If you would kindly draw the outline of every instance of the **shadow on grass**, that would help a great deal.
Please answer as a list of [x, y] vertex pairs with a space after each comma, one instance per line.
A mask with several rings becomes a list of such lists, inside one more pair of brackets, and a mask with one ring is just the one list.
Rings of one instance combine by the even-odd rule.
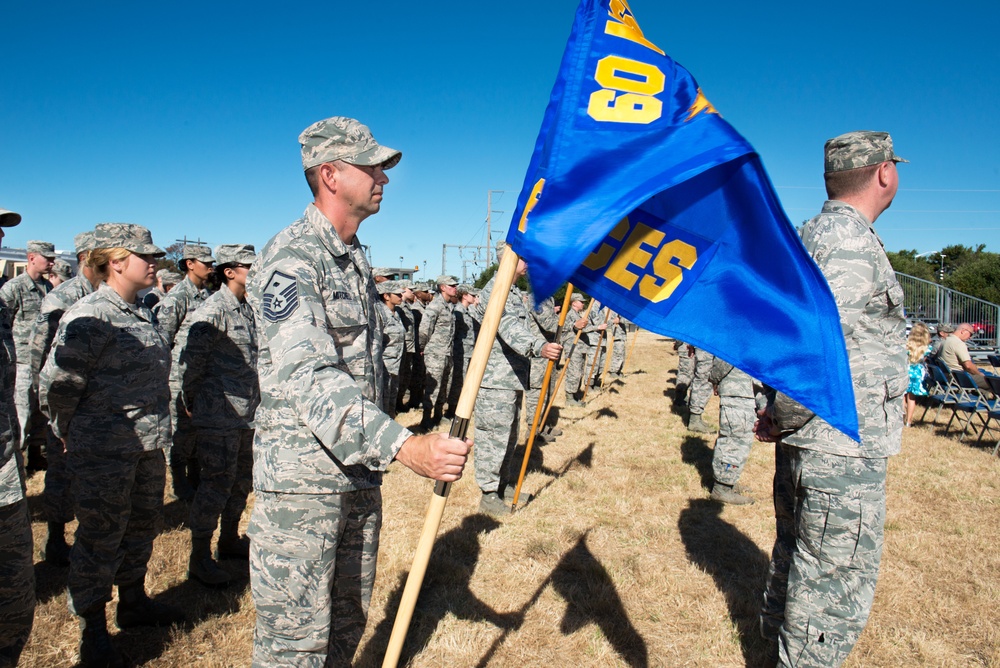
[[[248, 562], [226, 560], [219, 563], [237, 578], [235, 584], [224, 590], [212, 590], [190, 580], [186, 580], [150, 598], [159, 602], [179, 607], [187, 614], [187, 622], [181, 627], [147, 627], [120, 631], [114, 638], [114, 642], [128, 660], [127, 665], [143, 665], [161, 656], [167, 647], [177, 640], [178, 633], [183, 633], [209, 618], [239, 612], [242, 597], [249, 586]], [[114, 615], [109, 608], [109, 627], [113, 628]]]
[[701, 437], [688, 435], [681, 444], [681, 451], [682, 461], [695, 467], [700, 477], [702, 487], [710, 491], [714, 483], [714, 476], [712, 462], [714, 451], [708, 447], [707, 441]]
[[588, 469], [592, 467], [594, 447], [596, 443], [592, 442], [574, 457], [565, 462], [559, 469], [551, 469], [544, 467], [537, 469], [546, 475], [551, 477], [535, 494], [536, 496], [552, 484], [561, 477], [577, 466], [581, 466]]
[[753, 541], [721, 518], [723, 504], [707, 499], [691, 499], [687, 508], [681, 511], [678, 522], [679, 531], [690, 561], [712, 576], [719, 591], [724, 595], [731, 619], [739, 636], [742, 653], [747, 667], [765, 665], [768, 647], [759, 632], [758, 617], [764, 589], [769, 558]]
[[[400, 657], [399, 665], [405, 665], [425, 648], [443, 618], [449, 614], [461, 619], [487, 622], [501, 629], [512, 629], [519, 626], [523, 617], [523, 613], [498, 613], [475, 596], [469, 586], [480, 554], [480, 537], [498, 528], [501, 523], [486, 514], [475, 514], [465, 518], [459, 526], [444, 534], [436, 541]], [[384, 617], [358, 657], [355, 666], [379, 666], [387, 648], [405, 585], [406, 575], [402, 575], [386, 605]]]
[[598, 410], [595, 414], [595, 419], [607, 418], [618, 419], [618, 413], [609, 407], [605, 407]]
[[[562, 635], [570, 635], [591, 624], [596, 624], [624, 663], [635, 668], [644, 668], [649, 665], [647, 645], [630, 620], [612, 579], [607, 570], [589, 549], [586, 542], [587, 534], [583, 534], [577, 541], [574, 547], [565, 554], [555, 568], [516, 615], [522, 619], [550, 584], [566, 604], [566, 609], [560, 625]], [[505, 629], [504, 633], [496, 639], [477, 664], [478, 668], [489, 665], [495, 654], [505, 641], [510, 629]]]

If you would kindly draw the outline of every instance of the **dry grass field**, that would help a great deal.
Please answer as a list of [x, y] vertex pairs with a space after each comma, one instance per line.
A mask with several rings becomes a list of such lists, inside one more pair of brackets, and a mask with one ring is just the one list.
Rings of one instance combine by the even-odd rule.
[[[714, 438], [687, 432], [679, 415], [672, 412], [669, 391], [677, 359], [668, 340], [643, 331], [625, 380], [589, 397], [587, 407], [560, 409], [559, 425], [566, 433], [556, 442], [535, 450], [525, 488], [536, 496], [513, 516], [499, 520], [477, 514], [479, 494], [470, 474], [454, 486], [403, 654], [411, 666], [757, 666], [765, 652], [755, 622], [774, 530], [769, 496], [774, 446], [756, 443], [742, 481], [759, 500], [754, 506], [725, 507], [708, 499]], [[942, 436], [943, 423], [905, 430], [902, 454], [890, 461], [888, 513], [883, 569], [870, 622], [847, 666], [1000, 666], [1000, 461], [987, 449]], [[111, 622], [117, 642], [135, 666], [247, 666], [255, 617], [243, 562], [224, 562], [244, 584], [225, 592], [210, 591], [185, 579], [189, 535], [184, 527], [185, 509], [175, 502], [167, 504], [164, 531], [156, 542], [146, 587], [159, 599], [185, 607], [193, 621], [186, 629], [118, 631]], [[367, 631], [355, 660], [360, 667], [380, 665], [433, 484], [394, 464], [383, 486], [385, 513], [378, 574]], [[74, 664], [79, 630], [66, 605], [65, 571], [47, 566], [38, 557], [46, 529], [40, 513], [41, 474], [28, 482], [34, 523], [39, 601], [32, 638], [22, 658], [22, 666], [69, 666]], [[717, 400], [713, 398], [705, 417], [717, 419]], [[407, 425], [420, 419], [413, 411], [399, 418]]]

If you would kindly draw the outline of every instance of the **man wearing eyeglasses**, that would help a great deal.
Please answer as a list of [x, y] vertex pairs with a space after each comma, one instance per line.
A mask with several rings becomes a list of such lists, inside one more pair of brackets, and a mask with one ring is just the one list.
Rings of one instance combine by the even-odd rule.
[[963, 370], [969, 373], [981, 390], [990, 391], [990, 387], [983, 372], [972, 362], [966, 342], [972, 338], [975, 332], [973, 326], [969, 323], [961, 323], [956, 329], [954, 334], [945, 339], [939, 357], [951, 370]]

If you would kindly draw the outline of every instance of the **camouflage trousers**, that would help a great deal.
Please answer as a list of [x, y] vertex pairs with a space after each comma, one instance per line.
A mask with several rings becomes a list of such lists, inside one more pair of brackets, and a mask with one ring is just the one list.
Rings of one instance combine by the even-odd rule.
[[694, 375], [695, 361], [694, 357], [688, 355], [688, 347], [686, 343], [679, 341], [675, 341], [675, 349], [678, 355], [677, 375], [675, 386], [679, 392], [682, 388], [685, 396], [681, 398], [686, 400], [687, 390], [691, 383]]
[[760, 620], [762, 636], [779, 644], [779, 666], [826, 667], [842, 665], [866, 625], [874, 597], [884, 539], [886, 459], [870, 459], [839, 456], [778, 444], [775, 456], [774, 500], [777, 535], [772, 554]]
[[449, 386], [453, 366], [451, 357], [442, 355], [424, 356], [425, 373], [423, 402], [424, 420], [439, 419], [443, 411], [443, 405], [448, 396]]
[[67, 523], [74, 519], [74, 498], [72, 492], [72, 475], [68, 467], [67, 455], [63, 443], [55, 437], [50, 428], [46, 425], [47, 439], [47, 458], [48, 464], [45, 474], [43, 500], [43, 508], [45, 517], [48, 522]]
[[386, 369], [384, 375], [383, 402], [384, 410], [390, 417], [395, 418], [397, 414], [397, 400], [399, 389], [400, 378], [398, 374], [392, 374]]
[[609, 372], [615, 374], [621, 374], [623, 370], [626, 355], [627, 341], [626, 337], [616, 338], [614, 340]]
[[401, 359], [398, 377], [398, 386], [396, 398], [396, 410], [402, 410], [405, 408], [406, 395], [410, 388], [411, 384], [412, 366], [414, 353], [404, 350]]
[[31, 389], [31, 372], [30, 365], [17, 363], [16, 367], [15, 388], [15, 404], [21, 437], [21, 450], [29, 453], [29, 465], [34, 466], [33, 459], [37, 453], [44, 454], [47, 445], [46, 434], [48, 422], [44, 414], [40, 411], [36, 394]]
[[181, 398], [179, 392], [171, 387], [171, 398], [170, 409], [172, 428], [172, 443], [168, 454], [171, 467], [184, 465], [190, 460], [195, 458], [196, 438], [197, 432], [185, 410], [181, 403]]
[[465, 378], [471, 358], [463, 355], [453, 357], [453, 364], [451, 386], [448, 397], [448, 402], [449, 406], [452, 410], [457, 406], [464, 384]]
[[712, 386], [708, 379], [713, 365], [714, 357], [711, 353], [695, 348], [695, 361], [693, 379], [691, 383], [689, 410], [692, 415], [698, 415], [702, 414], [713, 392]]
[[[531, 358], [530, 377], [530, 387], [525, 394], [525, 419], [529, 431], [534, 418], [541, 392], [545, 373], [549, 360], [542, 358]], [[550, 376], [545, 402], [542, 408], [543, 414], [545, 409], [551, 401], [557, 377], [557, 371], [553, 364], [553, 370]], [[538, 428], [539, 430], [544, 426], [540, 424]]]
[[513, 454], [518, 440], [520, 413], [523, 391], [488, 388], [480, 388], [475, 405], [474, 414], [475, 421], [473, 454], [476, 483], [484, 493], [500, 491], [501, 486], [509, 483], [509, 471]]
[[748, 459], [753, 441], [753, 427], [756, 420], [755, 403], [753, 398], [724, 395], [720, 395], [719, 433], [714, 447], [713, 462], [713, 473], [715, 481], [734, 486], [738, 481]]
[[415, 408], [420, 406], [424, 395], [425, 369], [423, 355], [419, 353], [414, 353], [411, 359], [410, 374], [408, 408]]
[[257, 668], [284, 666], [308, 667], [349, 666], [364, 632], [375, 575], [382, 511], [381, 489], [375, 487], [341, 494], [317, 495], [281, 494], [257, 491], [248, 531], [251, 540], [250, 561], [251, 592], [257, 609], [252, 665]]
[[252, 448], [254, 429], [232, 429], [226, 430], [197, 428], [197, 454], [200, 467], [200, 482], [191, 505], [189, 519], [192, 538], [211, 538], [221, 518], [222, 522], [239, 522], [246, 505], [252, 486]]
[[574, 393], [581, 389], [581, 382], [585, 374], [589, 374], [593, 364], [594, 354], [594, 349], [580, 340], [573, 349], [568, 362], [568, 366], [564, 383], [564, 388], [567, 393]]
[[161, 527], [165, 474], [164, 456], [160, 449], [146, 452], [97, 454], [82, 452], [68, 452], [68, 466], [72, 473], [76, 516], [79, 522], [70, 556], [68, 583], [70, 609], [74, 614], [111, 601], [112, 585], [126, 586], [144, 582], [153, 542]]
[[27, 501], [23, 499], [12, 504], [0, 507], [0, 668], [14, 667], [30, 635], [36, 602], [32, 535]]

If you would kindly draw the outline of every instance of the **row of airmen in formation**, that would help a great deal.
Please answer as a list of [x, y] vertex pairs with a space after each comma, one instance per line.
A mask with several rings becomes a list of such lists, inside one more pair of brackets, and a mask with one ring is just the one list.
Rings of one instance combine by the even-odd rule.
[[[181, 610], [150, 600], [144, 589], [146, 567], [161, 518], [166, 460], [171, 468], [174, 497], [190, 503], [191, 550], [188, 576], [209, 587], [226, 587], [232, 577], [215, 559], [249, 559], [249, 541], [237, 531], [252, 485], [254, 417], [260, 400], [258, 325], [247, 299], [247, 275], [257, 256], [252, 245], [244, 245], [184, 246], [176, 271], [155, 271], [155, 286], [139, 299], [162, 253], [145, 229], [135, 225], [103, 224], [74, 238], [80, 274], [53, 281], [54, 247], [48, 242], [29, 241], [27, 270], [0, 288], [6, 375], [4, 405], [17, 419], [5, 436], [1, 496], [4, 541], [0, 550], [6, 573], [0, 581], [0, 665], [14, 665], [30, 631], [33, 607], [32, 540], [25, 501], [24, 470], [45, 470], [43, 509], [49, 527], [42, 558], [54, 566], [68, 567], [69, 608], [81, 618], [81, 662], [85, 665], [117, 665], [120, 659], [106, 631], [105, 607], [115, 583], [121, 593], [116, 620], [120, 628], [178, 623], [185, 618]], [[604, 335], [610, 330], [609, 376], [619, 377], [624, 361], [626, 321], [575, 292], [562, 330], [552, 297], [536, 306], [530, 294], [513, 287], [501, 322], [502, 353], [491, 356], [475, 408], [476, 439], [475, 478], [483, 494], [479, 509], [498, 516], [510, 512], [512, 456], [518, 437], [522, 399], [529, 423], [536, 410], [548, 360], [567, 349], [566, 402], [580, 406], [579, 392], [598, 380], [605, 361]], [[389, 280], [387, 269], [371, 271], [379, 298], [377, 309], [382, 331], [383, 398], [387, 413], [424, 408], [419, 430], [429, 431], [454, 414], [483, 314], [480, 291], [446, 274], [426, 283]], [[562, 433], [550, 425], [539, 428], [538, 437], [547, 443]], [[66, 542], [66, 523], [79, 520], [73, 548]], [[5, 227], [20, 221], [18, 214], [4, 211], [0, 220]], [[214, 559], [210, 547], [217, 526], [220, 532]], [[128, 255], [146, 260], [130, 268]]]

